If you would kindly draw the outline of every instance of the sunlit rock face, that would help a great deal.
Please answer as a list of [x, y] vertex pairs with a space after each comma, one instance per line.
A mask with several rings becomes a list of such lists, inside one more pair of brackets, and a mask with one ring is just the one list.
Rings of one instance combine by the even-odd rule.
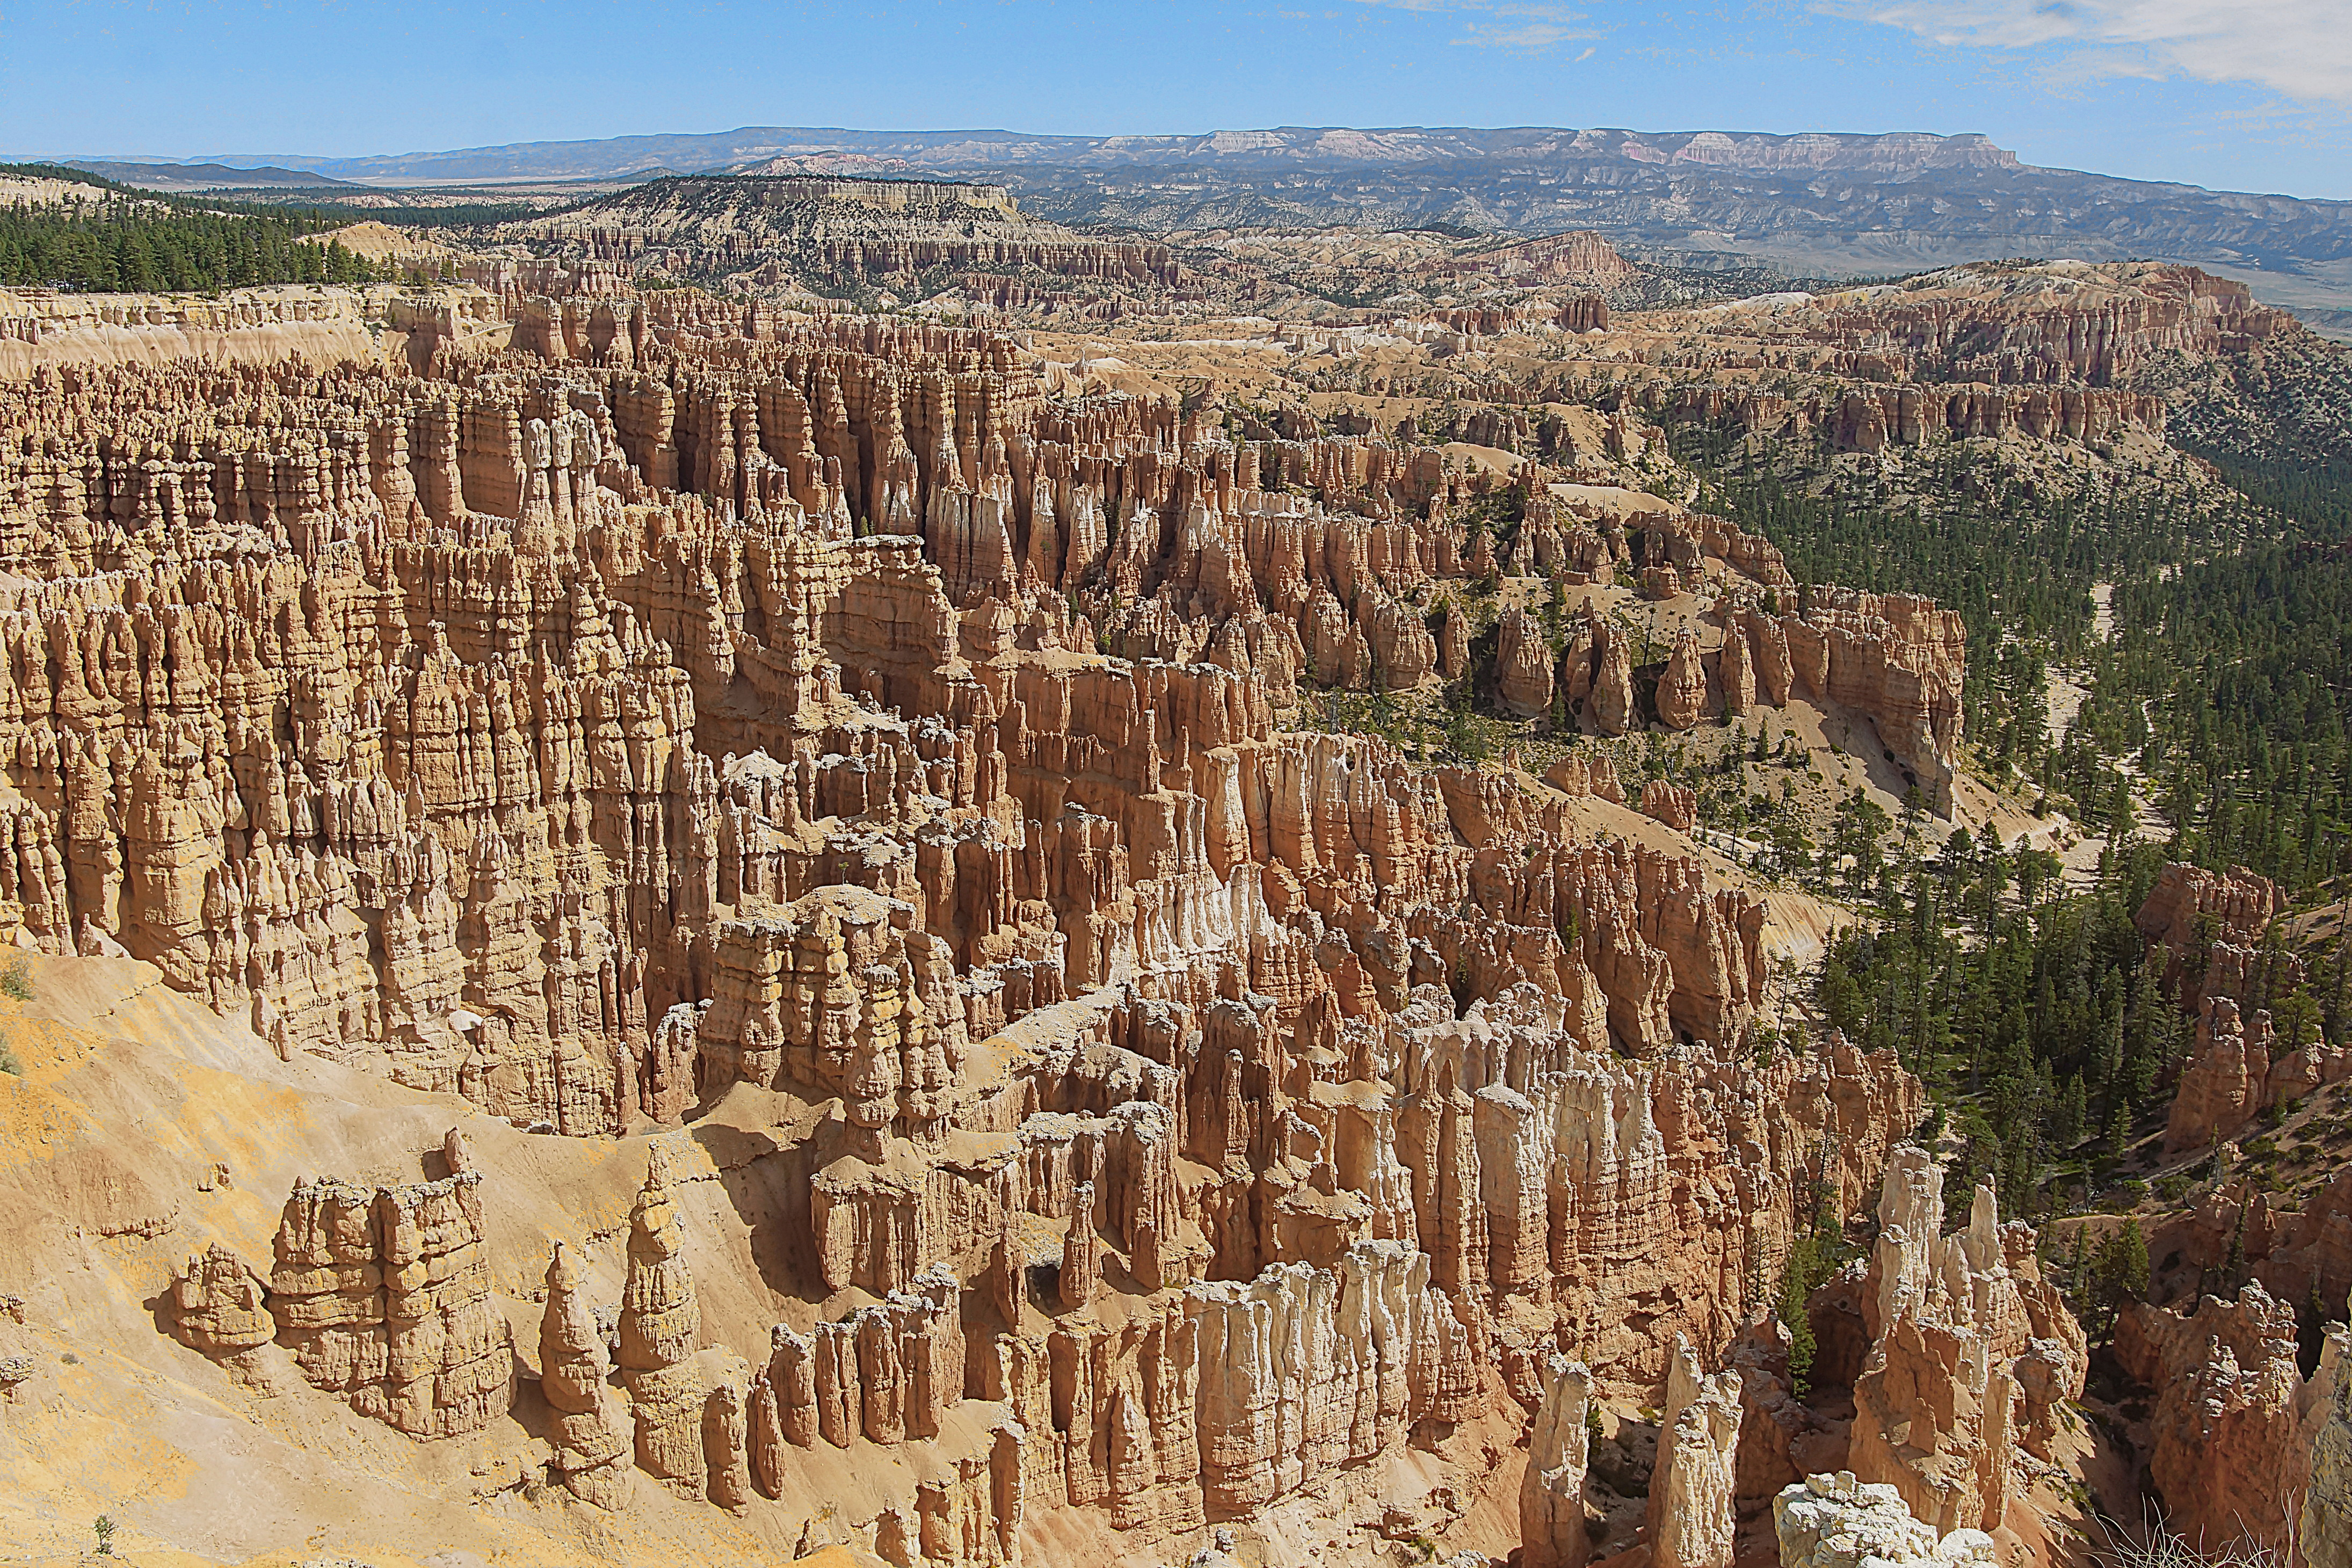
[[[617, 1160], [658, 1139], [624, 1223], [498, 1256], [499, 1188], [451, 1149], [430, 1181], [321, 1174], [291, 1189], [268, 1266], [202, 1249], [168, 1290], [177, 1339], [257, 1378], [274, 1342], [310, 1384], [421, 1442], [477, 1434], [514, 1407], [517, 1342], [499, 1290], [529, 1293], [550, 1480], [598, 1510], [782, 1507], [839, 1455], [907, 1481], [856, 1537], [892, 1562], [1000, 1563], [1076, 1520], [1173, 1549], [1217, 1523], [1328, 1507], [1414, 1449], [1455, 1471], [1535, 1412], [1528, 1561], [1577, 1562], [1585, 1549], [1580, 1379], [1675, 1388], [1660, 1561], [1727, 1562], [1742, 1411], [1721, 1366], [1815, 1181], [1858, 1200], [1924, 1108], [1894, 1057], [1758, 1050], [1756, 1024], [1774, 1016], [1761, 900], [1685, 855], [1578, 824], [1625, 795], [1605, 758], [1531, 776], [1429, 763], [1305, 722], [1328, 689], [1391, 692], [1470, 658], [1454, 590], [1497, 564], [1463, 515], [1486, 487], [1433, 449], [1355, 437], [1241, 440], [1164, 401], [1054, 397], [1013, 339], [975, 331], [846, 321], [791, 324], [686, 296], [564, 303], [495, 353], [440, 342], [407, 374], [351, 365], [90, 370], [0, 390], [0, 750], [12, 784], [0, 909], [16, 941], [53, 952], [127, 951], [292, 1058], [326, 1058]], [[1827, 595], [1799, 615], [1727, 605], [1670, 653], [1657, 718], [1691, 724], [1809, 689], [1867, 712], [1922, 769], [1958, 743], [1958, 634], [1925, 604]], [[1643, 726], [1623, 634], [1512, 613], [1503, 701], [1609, 734]], [[730, 1166], [747, 1280], [695, 1263], [701, 1131], [724, 1126], [790, 1176], [751, 1191]], [[1525, 549], [1591, 583], [1630, 563], [1623, 537], [1538, 510]], [[1768, 544], [1679, 514], [1660, 536], [1784, 584]], [[1669, 789], [1643, 807], [1686, 828], [1695, 805]]]

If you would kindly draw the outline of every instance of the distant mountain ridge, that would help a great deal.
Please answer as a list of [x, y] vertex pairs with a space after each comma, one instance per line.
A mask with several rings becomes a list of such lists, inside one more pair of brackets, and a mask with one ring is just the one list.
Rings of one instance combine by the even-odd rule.
[[350, 186], [353, 182], [332, 178], [311, 170], [273, 165], [226, 165], [216, 163], [144, 162], [75, 159], [66, 164], [119, 183], [142, 188], [174, 192], [209, 189], [278, 186], [320, 188]]
[[1440, 226], [1530, 235], [1591, 227], [1639, 252], [1760, 258], [1811, 276], [1902, 273], [1968, 260], [2020, 257], [2173, 259], [2217, 268], [2260, 284], [2266, 298], [2336, 331], [2352, 321], [2352, 203], [2212, 190], [2031, 165], [1981, 134], [1682, 132], [1554, 128], [1284, 127], [1176, 135], [1066, 136], [991, 130], [919, 132], [753, 126], [719, 133], [648, 135], [349, 158], [215, 156], [214, 163], [261, 163], [373, 185], [642, 178], [653, 171], [721, 172], [789, 167], [804, 174], [958, 178], [1004, 184], [1026, 213], [1062, 223], [1170, 232], [1252, 227]]
[[1641, 163], [1903, 175], [1941, 167], [2019, 168], [2016, 155], [1979, 134], [1946, 136], [1919, 132], [1772, 134], [1701, 131], [1651, 133], [1621, 130], [1288, 127], [1185, 135], [1066, 136], [992, 130], [923, 132], [753, 127], [719, 133], [651, 135], [351, 158], [268, 154], [269, 163], [367, 182], [617, 177], [650, 168], [709, 169], [768, 159], [844, 153], [929, 171], [1031, 167], [1097, 168], [1205, 165], [1227, 170], [1347, 169], [1441, 163], [1613, 158]]

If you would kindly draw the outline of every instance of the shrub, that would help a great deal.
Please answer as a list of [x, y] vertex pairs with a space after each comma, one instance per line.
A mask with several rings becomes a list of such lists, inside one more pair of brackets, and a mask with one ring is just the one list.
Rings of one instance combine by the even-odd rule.
[[35, 992], [27, 963], [20, 958], [8, 963], [4, 969], [0, 969], [0, 994], [22, 1003], [34, 999]]

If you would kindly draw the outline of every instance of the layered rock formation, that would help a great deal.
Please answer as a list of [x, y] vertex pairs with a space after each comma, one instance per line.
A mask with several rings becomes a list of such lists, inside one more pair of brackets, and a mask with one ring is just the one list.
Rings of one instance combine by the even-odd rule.
[[[1790, 578], [1779, 552], [1767, 542], [1701, 513], [1654, 517], [1642, 549], [1676, 563], [1655, 570], [1717, 574], [1709, 580], [1727, 587], [1706, 611], [1714, 649], [1690, 626], [1682, 627], [1664, 652], [1654, 689], [1654, 717], [1664, 729], [1683, 731], [1716, 715], [1726, 721], [1799, 700], [1839, 707], [1869, 720], [1900, 771], [1931, 809], [1948, 816], [1953, 811], [1964, 716], [1967, 632], [1958, 615], [1922, 597], [1817, 587], [1798, 609], [1779, 608]], [[1558, 671], [1568, 708], [1591, 732], [1620, 736], [1643, 725], [1634, 697], [1634, 641], [1622, 626], [1590, 615], [1571, 634]], [[1550, 700], [1550, 674], [1534, 668], [1532, 618], [1513, 611], [1505, 616], [1496, 668], [1500, 697], [1507, 710], [1532, 715], [1538, 696]], [[1586, 530], [1601, 549], [1628, 549], [1622, 536], [1612, 545]], [[1718, 575], [1727, 565], [1741, 574], [1736, 584]]]
[[2300, 1549], [2312, 1568], [2344, 1568], [2352, 1563], [2352, 1331], [2339, 1326], [2331, 1328], [2314, 1385], [2321, 1392], [2313, 1413], [2317, 1429], [2312, 1442], [2309, 1466], [2310, 1482], [2300, 1521]]
[[[2178, 993], [2185, 1008], [2195, 1014], [2203, 994], [2216, 994], [2244, 1001], [2246, 981], [2264, 959], [2257, 948], [2273, 920], [2285, 910], [2284, 894], [2268, 879], [2241, 867], [2218, 874], [2183, 862], [2167, 863], [2134, 920], [2143, 937], [2167, 952], [2165, 984]], [[2300, 976], [2298, 972], [2275, 976], [2290, 987]]]
[[611, 1363], [603, 1335], [583, 1296], [579, 1268], [572, 1252], [559, 1243], [551, 1256], [546, 1278], [547, 1297], [539, 1342], [541, 1394], [555, 1415], [553, 1467], [565, 1487], [582, 1500], [612, 1510], [625, 1506], [630, 1498], [634, 1438], [629, 1412], [608, 1383]]
[[689, 1270], [682, 1257], [683, 1236], [667, 1185], [667, 1168], [658, 1144], [630, 1221], [627, 1284], [618, 1320], [618, 1359], [635, 1420], [635, 1452], [637, 1465], [656, 1480], [687, 1497], [700, 1497], [708, 1481], [703, 1409], [710, 1389], [697, 1354], [701, 1337], [701, 1313]]
[[1586, 1422], [1592, 1396], [1590, 1373], [1582, 1364], [1553, 1353], [1539, 1365], [1540, 1398], [1531, 1433], [1519, 1503], [1522, 1568], [1579, 1568], [1590, 1556], [1584, 1495], [1591, 1442]]
[[1696, 1352], [1685, 1342], [1678, 1343], [1670, 1367], [1649, 1497], [1648, 1521], [1650, 1561], [1660, 1568], [1730, 1568], [1733, 1557], [1740, 1442], [1743, 1435], [1742, 1383], [1737, 1373], [1703, 1373]]
[[2014, 1493], [2016, 1456], [2021, 1449], [2047, 1455], [2060, 1407], [2082, 1394], [2089, 1363], [2083, 1331], [2036, 1266], [2033, 1232], [2021, 1223], [2000, 1224], [1991, 1189], [1978, 1187], [1966, 1229], [1943, 1236], [1942, 1173], [1925, 1151], [1907, 1144], [1894, 1151], [1879, 1206], [1880, 1233], [1864, 1286], [1864, 1315], [1874, 1343], [1855, 1384], [1850, 1460], [1855, 1476], [1893, 1486], [1917, 1519], [1941, 1531], [2000, 1528]]
[[2304, 1498], [2311, 1491], [2315, 1447], [2333, 1391], [2305, 1383], [2297, 1365], [2295, 1310], [2250, 1282], [2231, 1302], [2204, 1296], [2188, 1317], [2141, 1302], [2129, 1303], [2116, 1323], [2116, 1351], [2126, 1372], [2155, 1391], [2149, 1472], [2164, 1500], [2168, 1527], [2185, 1540], [2212, 1551], [2239, 1542], [2284, 1553], [2294, 1537]]
[[[1864, 1194], [1923, 1105], [1893, 1055], [1756, 1053], [1752, 1030], [1775, 1016], [1759, 896], [1712, 883], [1699, 860], [1582, 829], [1570, 802], [1501, 771], [1416, 764], [1381, 740], [1296, 729], [1317, 686], [1418, 680], [1450, 656], [1422, 617], [1494, 564], [1492, 536], [1462, 520], [1495, 485], [1433, 448], [1357, 438], [1240, 438], [1167, 402], [1054, 398], [1012, 340], [975, 331], [840, 319], [800, 323], [679, 290], [625, 299], [586, 276], [514, 278], [517, 309], [562, 281], [567, 306], [495, 353], [436, 337], [419, 375], [344, 366], [86, 372], [0, 390], [0, 727], [13, 785], [0, 908], [15, 940], [57, 952], [115, 941], [268, 1039], [571, 1138], [657, 1134], [626, 1235], [611, 1390], [583, 1282], [537, 1247], [506, 1278], [548, 1277], [539, 1356], [562, 1484], [609, 1507], [640, 1469], [681, 1505], [757, 1511], [814, 1468], [921, 1443], [896, 1493], [851, 1523], [862, 1545], [946, 1563], [1004, 1561], [1034, 1521], [1076, 1514], [1153, 1543], [1365, 1485], [1413, 1443], [1448, 1462], [1569, 1344], [1607, 1377], [1663, 1383], [1675, 1334], [1718, 1359], [1787, 1252], [1801, 1193]], [[420, 1437], [475, 1430], [505, 1409], [511, 1353], [483, 1266], [478, 1179], [453, 1149], [449, 1176], [401, 1187], [308, 1183], [289, 1200], [265, 1301], [307, 1377]], [[700, 1292], [688, 1265], [694, 1223], [659, 1130], [721, 1114], [773, 1162], [746, 1205], [761, 1279]], [[1784, 631], [1823, 683], [1905, 722], [1934, 703], [1868, 673], [1932, 613], [1824, 598]], [[208, 1255], [174, 1298], [187, 1342], [231, 1357], [252, 1330], [250, 1281]], [[1598, 622], [1568, 657], [1570, 694], [1602, 729], [1636, 723], [1627, 637]], [[1723, 1493], [1720, 1398], [1694, 1403], [1685, 1492]], [[1683, 518], [1657, 546], [1769, 568], [1759, 542]], [[1538, 621], [1520, 616], [1531, 697], [1556, 674]], [[1560, 531], [1559, 571], [1617, 556]], [[1622, 800], [1612, 769], [1593, 763], [1583, 793]]]
[[1644, 815], [1680, 832], [1690, 833], [1697, 822], [1697, 793], [1688, 786], [1675, 785], [1662, 778], [1654, 778], [1644, 783], [1639, 807]]
[[906, 287], [934, 272], [970, 274], [976, 290], [996, 293], [1035, 279], [1151, 284], [1172, 289], [1182, 272], [1167, 245], [1108, 239], [1024, 216], [1003, 185], [930, 181], [814, 177], [786, 160], [730, 176], [682, 176], [643, 183], [557, 215], [509, 226], [507, 236], [557, 257], [632, 264], [639, 272], [694, 278], [740, 277], [759, 284], [807, 283], [834, 288], [877, 284]]
[[2150, 1234], [2149, 1247], [2178, 1290], [2206, 1271], [2242, 1267], [2279, 1300], [2334, 1302], [2352, 1291], [2352, 1169], [2343, 1169], [2297, 1205], [2263, 1189], [2257, 1177], [2244, 1176], [2220, 1184], [2192, 1208], [2172, 1217]]
[[2237, 1003], [2226, 996], [2208, 994], [2201, 999], [2191, 1053], [2183, 1068], [2168, 1116], [2163, 1146], [2167, 1156], [2201, 1148], [2238, 1132], [2272, 1101], [2270, 1077], [2273, 1039], [2268, 1013], [2242, 1015]]
[[192, 1257], [171, 1288], [168, 1304], [173, 1333], [190, 1347], [223, 1363], [233, 1374], [254, 1375], [254, 1352], [275, 1340], [278, 1329], [268, 1307], [266, 1282], [228, 1247], [215, 1241], [201, 1254]]
[[467, 1168], [462, 1141], [453, 1130], [442, 1153], [452, 1173], [435, 1182], [369, 1187], [329, 1176], [298, 1184], [284, 1206], [267, 1280], [220, 1242], [190, 1259], [164, 1296], [172, 1332], [190, 1347], [221, 1362], [237, 1380], [265, 1384], [257, 1352], [272, 1341], [286, 1347], [310, 1384], [348, 1398], [353, 1409], [419, 1439], [446, 1437], [477, 1430], [508, 1409], [512, 1391], [510, 1331], [491, 1295], [478, 1174]]

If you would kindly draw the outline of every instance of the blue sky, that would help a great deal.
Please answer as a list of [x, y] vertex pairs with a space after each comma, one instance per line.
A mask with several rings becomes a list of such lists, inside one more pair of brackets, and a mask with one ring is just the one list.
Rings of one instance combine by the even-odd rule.
[[1551, 0], [935, 0], [798, 5], [744, 0], [520, 0], [488, 6], [349, 0], [0, 0], [0, 153], [359, 154], [772, 123], [908, 129], [992, 127], [1082, 133], [1191, 132], [1268, 125], [1529, 124], [1672, 129], [1982, 132], [2034, 163], [2231, 188], [2352, 198], [2352, 0], [1771, 0], [1748, 5], [1555, 3]]

